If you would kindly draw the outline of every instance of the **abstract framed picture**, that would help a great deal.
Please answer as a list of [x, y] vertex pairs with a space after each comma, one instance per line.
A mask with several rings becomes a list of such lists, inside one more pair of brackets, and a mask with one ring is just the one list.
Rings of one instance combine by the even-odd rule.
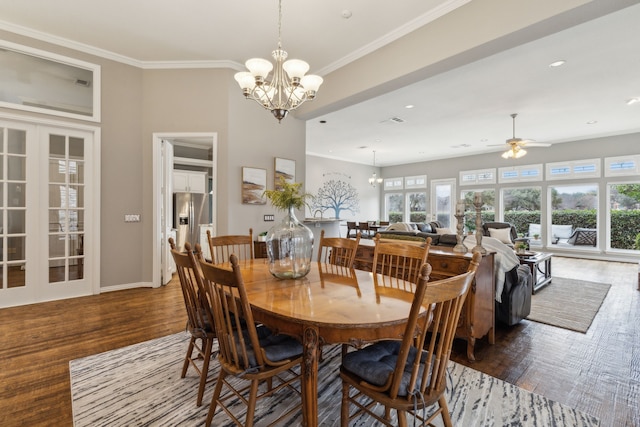
[[275, 182], [275, 189], [277, 190], [281, 189], [280, 182], [281, 177], [284, 177], [285, 181], [289, 183], [295, 183], [295, 160], [281, 158], [275, 157], [275, 172], [274, 176]]
[[266, 189], [266, 169], [247, 167], [242, 167], [242, 203], [245, 204], [262, 205], [266, 204], [266, 199], [263, 194]]

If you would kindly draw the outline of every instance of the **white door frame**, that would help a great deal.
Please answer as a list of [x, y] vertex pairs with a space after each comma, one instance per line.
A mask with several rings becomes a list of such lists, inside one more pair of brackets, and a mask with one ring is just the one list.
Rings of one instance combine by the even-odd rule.
[[456, 224], [454, 220], [454, 216], [455, 204], [457, 200], [456, 187], [456, 178], [447, 178], [445, 179], [437, 179], [431, 180], [430, 194], [431, 200], [431, 213], [435, 216], [434, 220], [437, 220], [437, 197], [436, 190], [437, 186], [442, 185], [451, 185], [451, 192], [450, 196], [451, 200], [451, 210], [449, 213], [449, 228], [453, 228]]
[[168, 238], [162, 227], [160, 213], [163, 208], [163, 204], [167, 204], [164, 196], [163, 186], [164, 177], [171, 172], [166, 170], [166, 164], [170, 162], [163, 162], [162, 155], [162, 141], [166, 139], [170, 140], [181, 138], [211, 138], [212, 144], [212, 176], [214, 177], [212, 185], [212, 204], [211, 208], [213, 215], [213, 222], [214, 230], [217, 230], [217, 163], [218, 155], [217, 132], [180, 132], [164, 133], [161, 132], [152, 134], [152, 150], [153, 154], [152, 159], [153, 164], [152, 179], [153, 185], [152, 190], [153, 216], [152, 214], [153, 230], [152, 267], [152, 287], [161, 287], [162, 277], [161, 278], [162, 269], [161, 260], [162, 240]]

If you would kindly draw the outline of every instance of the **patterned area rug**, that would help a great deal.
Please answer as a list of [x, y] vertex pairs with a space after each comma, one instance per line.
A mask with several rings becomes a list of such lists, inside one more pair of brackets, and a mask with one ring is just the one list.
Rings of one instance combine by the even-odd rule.
[[553, 277], [552, 282], [532, 296], [531, 307], [531, 313], [526, 319], [579, 332], [586, 333], [599, 310], [611, 286], [610, 284], [599, 283], [565, 278], [559, 278]]
[[[210, 375], [212, 382], [207, 385], [204, 404], [199, 408], [195, 405], [198, 377], [192, 369], [184, 380], [180, 378], [181, 367], [188, 341], [187, 333], [180, 333], [76, 360], [70, 361], [71, 389], [74, 426], [202, 426], [207, 414], [217, 372], [217, 363], [212, 363]], [[454, 425], [461, 426], [600, 426], [598, 419], [451, 361], [447, 395]], [[337, 374], [340, 361], [340, 347], [336, 346], [325, 350], [319, 373], [319, 426], [336, 426], [340, 425], [341, 383]], [[284, 408], [295, 403], [290, 394], [284, 391], [263, 402], [256, 410], [256, 426], [264, 425], [279, 415]], [[215, 426], [233, 425], [224, 413], [218, 412], [212, 421]], [[281, 425], [301, 426], [301, 414]], [[372, 420], [360, 418], [354, 426], [370, 426], [375, 424]]]

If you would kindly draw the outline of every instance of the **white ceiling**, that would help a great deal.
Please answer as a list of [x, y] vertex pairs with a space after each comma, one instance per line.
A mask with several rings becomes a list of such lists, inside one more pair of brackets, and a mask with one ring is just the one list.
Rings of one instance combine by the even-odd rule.
[[[307, 153], [371, 164], [376, 149], [376, 164], [380, 166], [504, 150], [497, 146], [513, 135], [510, 113], [518, 113], [515, 136], [553, 144], [574, 140], [640, 131], [640, 104], [626, 105], [628, 99], [640, 96], [640, 4], [636, 4], [609, 15], [494, 55], [367, 101], [308, 120]], [[240, 70], [242, 62], [251, 57], [267, 57], [277, 44], [277, 1], [256, 0], [113, 0], [106, 2], [79, 0], [0, 0], [0, 28], [146, 68], [191, 64], [197, 66], [229, 66]], [[405, 0], [398, 2], [379, 0], [285, 0], [283, 5], [282, 44], [292, 58], [300, 58], [310, 63], [312, 73], [326, 74], [464, 4], [470, 0]], [[549, 63], [561, 59], [567, 61], [563, 67], [549, 68]], [[352, 14], [348, 20], [342, 16], [346, 9]], [[389, 118], [401, 118], [405, 123], [397, 123]]]

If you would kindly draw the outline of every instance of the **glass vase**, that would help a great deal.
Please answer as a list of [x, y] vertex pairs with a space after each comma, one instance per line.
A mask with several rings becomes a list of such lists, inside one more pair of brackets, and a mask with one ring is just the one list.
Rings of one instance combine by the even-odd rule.
[[313, 235], [312, 231], [298, 220], [295, 215], [294, 208], [290, 207], [286, 216], [280, 223], [273, 226], [267, 233], [266, 244], [269, 269], [272, 275], [278, 278], [285, 279], [294, 279], [304, 277], [310, 271], [313, 247]]

